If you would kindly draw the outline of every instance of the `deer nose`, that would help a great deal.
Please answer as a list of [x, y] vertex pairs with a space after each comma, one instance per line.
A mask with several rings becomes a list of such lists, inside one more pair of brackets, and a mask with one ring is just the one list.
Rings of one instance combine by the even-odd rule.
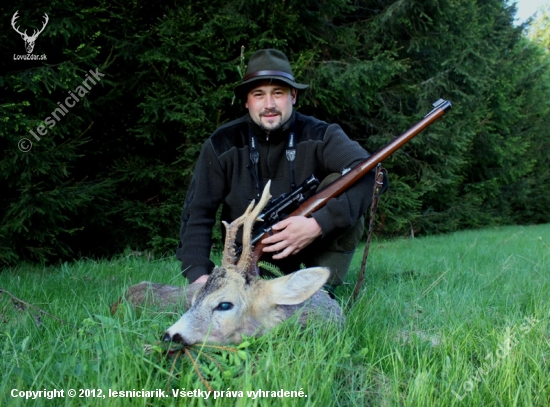
[[181, 335], [177, 333], [172, 336], [171, 336], [167, 331], [163, 337], [163, 340], [166, 342], [172, 342], [181, 343], [185, 344], [185, 343]]
[[172, 340], [173, 342], [182, 343], [185, 345], [187, 345], [184, 341], [181, 335], [176, 333], [172, 338]]

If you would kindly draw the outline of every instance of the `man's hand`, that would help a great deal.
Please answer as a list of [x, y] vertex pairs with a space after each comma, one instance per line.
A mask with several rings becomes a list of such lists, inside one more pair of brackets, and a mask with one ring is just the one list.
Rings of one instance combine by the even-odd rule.
[[272, 226], [273, 231], [278, 232], [273, 235], [263, 239], [261, 242], [267, 246], [263, 248], [263, 252], [281, 252], [273, 256], [273, 259], [282, 259], [286, 257], [297, 253], [312, 242], [323, 233], [315, 219], [302, 216], [292, 216]]

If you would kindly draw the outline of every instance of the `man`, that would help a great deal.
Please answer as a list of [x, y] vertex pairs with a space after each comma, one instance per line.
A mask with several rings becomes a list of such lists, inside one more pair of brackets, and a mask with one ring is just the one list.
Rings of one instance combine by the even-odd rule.
[[[243, 80], [235, 89], [236, 96], [243, 101], [249, 112], [245, 116], [219, 127], [203, 145], [185, 201], [181, 219], [180, 242], [176, 257], [182, 261], [182, 271], [191, 283], [205, 283], [214, 265], [209, 259], [212, 229], [215, 223], [217, 208], [222, 204], [222, 220], [231, 222], [243, 213], [251, 200], [259, 197], [267, 181], [271, 179], [271, 196], [277, 197], [300, 184], [313, 173], [326, 184], [335, 179], [347, 168], [351, 168], [370, 156], [358, 143], [350, 140], [338, 125], [330, 124], [294, 111], [298, 92], [309, 86], [295, 82], [289, 61], [282, 52], [272, 49], [256, 51], [251, 57]], [[328, 267], [331, 271], [330, 285], [342, 285], [356, 247], [363, 232], [363, 215], [370, 204], [374, 177], [371, 173], [346, 192], [309, 217], [288, 217], [272, 227], [278, 232], [262, 241], [266, 244], [263, 259], [277, 266], [286, 273], [298, 270], [301, 264]]]

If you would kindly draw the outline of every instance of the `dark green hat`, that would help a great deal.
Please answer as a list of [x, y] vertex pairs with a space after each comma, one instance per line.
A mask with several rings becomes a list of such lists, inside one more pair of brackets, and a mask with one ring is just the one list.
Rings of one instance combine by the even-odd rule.
[[255, 52], [250, 58], [246, 71], [241, 83], [235, 87], [234, 93], [239, 99], [244, 99], [246, 95], [255, 82], [270, 79], [283, 82], [294, 88], [301, 90], [308, 88], [309, 85], [296, 83], [292, 71], [290, 64], [286, 56], [280, 51], [273, 49], [264, 49]]

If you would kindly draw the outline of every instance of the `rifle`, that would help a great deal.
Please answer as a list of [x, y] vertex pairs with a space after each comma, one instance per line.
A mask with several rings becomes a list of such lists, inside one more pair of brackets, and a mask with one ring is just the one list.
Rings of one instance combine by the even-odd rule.
[[[377, 165], [446, 113], [451, 107], [451, 103], [446, 100], [440, 99], [432, 104], [433, 109], [420, 121], [365, 160], [352, 169], [344, 169], [342, 176], [319, 191], [306, 200], [302, 194], [318, 185], [318, 180], [312, 175], [294, 191], [289, 194], [284, 194], [270, 203], [259, 216], [264, 221], [253, 234], [252, 241], [255, 245], [249, 272], [259, 276], [257, 264], [263, 254], [264, 245], [260, 241], [272, 234], [271, 227], [283, 218], [293, 216], [308, 216], [321, 208], [331, 199], [340, 195], [373, 169]], [[282, 216], [281, 211], [296, 202], [300, 204], [298, 208], [286, 216]]]

